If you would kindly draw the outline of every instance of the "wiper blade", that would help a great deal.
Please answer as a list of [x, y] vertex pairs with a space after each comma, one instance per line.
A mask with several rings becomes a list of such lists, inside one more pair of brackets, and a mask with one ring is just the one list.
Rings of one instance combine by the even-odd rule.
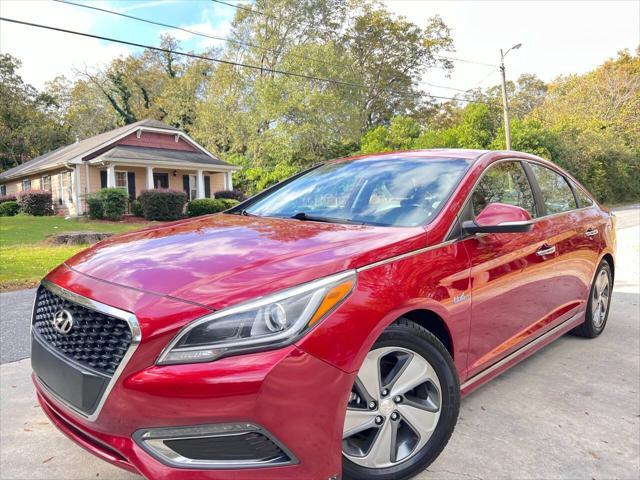
[[348, 219], [336, 217], [327, 217], [311, 215], [307, 214], [304, 212], [299, 212], [289, 218], [305, 221], [310, 221], [328, 223], [353, 224], [364, 225], [364, 223], [355, 221]]
[[257, 216], [257, 215], [250, 213], [245, 209], [242, 210], [230, 212], [225, 212], [227, 213], [236, 215], [247, 216]]

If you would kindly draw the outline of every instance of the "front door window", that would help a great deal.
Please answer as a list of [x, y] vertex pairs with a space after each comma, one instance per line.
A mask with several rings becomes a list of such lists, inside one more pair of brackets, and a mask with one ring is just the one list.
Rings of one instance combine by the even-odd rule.
[[197, 176], [195, 175], [189, 175], [189, 201], [193, 200], [197, 198]]
[[153, 173], [153, 180], [154, 188], [157, 189], [168, 189], [169, 187], [169, 182], [168, 173]]
[[502, 162], [490, 167], [478, 184], [472, 196], [473, 215], [476, 216], [490, 203], [502, 203], [520, 207], [528, 211], [532, 217], [536, 217], [536, 211], [533, 193], [521, 163], [516, 161], [512, 162]]

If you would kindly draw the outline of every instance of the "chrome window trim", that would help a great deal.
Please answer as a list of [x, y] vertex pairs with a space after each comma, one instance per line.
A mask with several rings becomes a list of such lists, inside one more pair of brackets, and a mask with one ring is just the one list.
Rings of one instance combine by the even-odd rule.
[[[466, 205], [477, 186], [484, 176], [487, 170], [493, 166], [505, 162], [511, 162], [515, 161], [520, 162], [534, 163], [551, 170], [565, 178], [565, 179], [571, 188], [571, 179], [561, 172], [551, 166], [536, 160], [527, 159], [514, 157], [515, 158], [508, 158], [500, 159], [490, 164], [475, 181], [469, 193], [456, 214], [456, 218], [459, 218]], [[531, 219], [534, 224], [541, 220], [555, 217], [561, 215], [593, 208], [596, 204], [591, 195], [587, 193], [587, 196], [592, 199], [592, 204], [584, 207], [580, 207], [566, 211], [552, 214], [548, 214]], [[445, 239], [449, 237], [454, 227], [455, 221], [454, 221], [445, 235]], [[575, 185], [578, 189], [579, 185]], [[472, 237], [464, 237], [468, 239]], [[577, 200], [575, 205], [578, 205]], [[461, 238], [456, 240], [463, 240]]]
[[[363, 266], [355, 269], [358, 273], [386, 264], [390, 263], [433, 250], [438, 248], [447, 246], [459, 241], [464, 240], [468, 238], [484, 236], [488, 234], [477, 234], [477, 235], [461, 238], [456, 238], [444, 241], [437, 244], [398, 255]], [[458, 219], [478, 184], [482, 179], [488, 169], [495, 165], [505, 162], [526, 162], [535, 163], [552, 170], [566, 179], [567, 183], [571, 181], [566, 175], [556, 169], [545, 164], [539, 161], [514, 157], [510, 157], [497, 160], [489, 165], [476, 180], [467, 196], [456, 214], [456, 219]], [[592, 199], [593, 203], [591, 205], [553, 214], [549, 214], [533, 218], [531, 221], [534, 224], [541, 220], [593, 208], [596, 204]], [[444, 238], [446, 239], [450, 236], [455, 224], [455, 219], [450, 226]], [[590, 194], [586, 194], [590, 198], [592, 198]], [[576, 188], [581, 188], [577, 184]]]
[[[137, 317], [131, 313], [90, 299], [65, 289], [46, 279], [41, 282], [41, 286], [53, 293], [65, 299], [88, 309], [114, 317], [126, 321], [131, 331], [132, 336], [131, 343], [120, 363], [118, 367], [112, 376], [103, 393], [94, 412], [89, 415], [75, 407], [55, 393], [49, 388], [35, 375], [38, 385], [59, 403], [63, 405], [68, 409], [88, 421], [92, 422], [96, 421], [110, 393], [141, 341], [142, 336]], [[37, 300], [34, 300], [31, 325], [33, 325], [33, 319], [37, 306]], [[31, 335], [34, 334], [32, 330]]]
[[[162, 427], [136, 430], [132, 436], [136, 444], [160, 462], [173, 467], [188, 469], [234, 469], [276, 467], [295, 465], [300, 462], [293, 453], [269, 431], [255, 423], [226, 423], [222, 424], [199, 425], [182, 427]], [[261, 461], [205, 460], [188, 458], [176, 452], [166, 445], [165, 440], [174, 440], [223, 437], [245, 435], [251, 433], [259, 433], [275, 444], [290, 460], [284, 461]]]

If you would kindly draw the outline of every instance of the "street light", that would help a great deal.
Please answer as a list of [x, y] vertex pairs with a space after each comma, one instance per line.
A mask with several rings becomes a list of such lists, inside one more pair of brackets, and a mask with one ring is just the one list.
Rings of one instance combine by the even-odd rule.
[[500, 70], [502, 74], [502, 81], [503, 103], [504, 119], [506, 142], [506, 146], [507, 150], [511, 150], [511, 140], [509, 118], [509, 111], [507, 94], [506, 85], [506, 79], [505, 70], [504, 59], [508, 53], [512, 50], [518, 49], [523, 45], [519, 43], [509, 48], [505, 53], [501, 48], [500, 51], [501, 60], [500, 65]]

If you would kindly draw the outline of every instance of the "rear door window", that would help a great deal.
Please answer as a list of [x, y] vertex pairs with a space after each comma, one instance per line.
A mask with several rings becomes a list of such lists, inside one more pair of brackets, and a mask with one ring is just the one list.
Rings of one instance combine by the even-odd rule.
[[474, 217], [478, 215], [485, 207], [491, 203], [502, 203], [520, 207], [528, 211], [532, 217], [536, 217], [536, 211], [533, 193], [521, 163], [517, 161], [510, 161], [499, 163], [489, 167], [476, 187], [472, 196], [472, 204]]
[[588, 207], [593, 205], [593, 200], [578, 186], [574, 184], [573, 185], [574, 189], [578, 202], [580, 208]]
[[553, 170], [537, 164], [530, 164], [542, 193], [543, 201], [546, 207], [547, 214], [555, 214], [569, 211], [577, 208], [575, 197], [565, 177], [559, 174]]

